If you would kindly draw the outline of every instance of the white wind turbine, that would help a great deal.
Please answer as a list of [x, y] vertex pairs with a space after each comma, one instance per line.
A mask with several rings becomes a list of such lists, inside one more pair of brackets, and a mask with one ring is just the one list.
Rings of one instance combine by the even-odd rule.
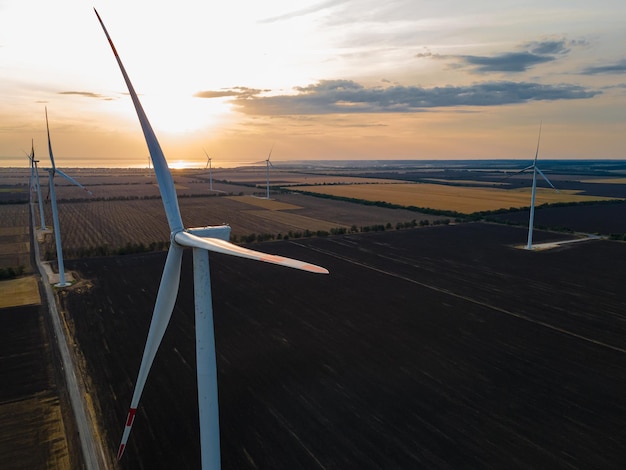
[[541, 132], [541, 124], [540, 122], [539, 134], [536, 152], [533, 164], [511, 175], [512, 176], [519, 174], [532, 169], [533, 173], [531, 196], [531, 200], [528, 235], [526, 250], [532, 250], [532, 244], [534, 220], [535, 205], [537, 182], [537, 173], [539, 173], [548, 184], [556, 191], [559, 192], [542, 171], [538, 168], [537, 163]]
[[100, 23], [108, 40], [127, 86], [137, 113], [152, 160], [171, 233], [171, 242], [158, 292], [144, 353], [118, 453], [118, 459], [123, 455], [141, 395], [151, 366], [171, 316], [179, 285], [183, 247], [193, 248], [193, 259], [198, 390], [201, 454], [202, 469], [219, 469], [220, 463], [219, 427], [216, 362], [208, 251], [212, 251], [290, 267], [310, 272], [328, 274], [327, 269], [300, 261], [246, 249], [229, 242], [230, 227], [225, 225], [187, 229], [183, 226], [173, 181], [161, 148], [104, 24], [96, 11]]
[[266, 165], [266, 199], [270, 199], [270, 186], [269, 179], [270, 167], [274, 167], [273, 166], [270, 160], [274, 145], [273, 144], [269, 152], [267, 159], [260, 161], [256, 162], [256, 164], [261, 163], [265, 163]]
[[47, 169], [49, 176], [49, 194], [51, 202], [53, 221], [59, 276], [59, 283], [54, 286], [59, 287], [65, 287], [70, 285], [66, 280], [65, 275], [62, 249], [61, 236], [56, 197], [54, 180], [55, 174], [58, 174], [77, 186], [86, 191], [90, 196], [92, 193], [74, 179], [55, 167], [48, 122], [47, 107], [45, 109], [47, 133], [49, 154], [50, 159], [53, 167]]
[[207, 158], [207, 165], [205, 166], [205, 170], [208, 166], [209, 171], [210, 181], [210, 191], [213, 191], [212, 178], [212, 159], [208, 154], [204, 148], [203, 149], [203, 150]]
[[40, 216], [41, 230], [46, 230], [45, 219], [44, 214], [43, 201], [41, 195], [41, 189], [40, 185], [38, 169], [37, 164], [39, 161], [35, 159], [34, 144], [31, 140], [31, 152], [28, 156], [31, 163], [31, 188], [34, 181], [37, 194]]
[[270, 160], [272, 151], [273, 149], [273, 144], [272, 147], [269, 152], [268, 157], [266, 160], [266, 183], [267, 181], [266, 198], [269, 199], [270, 197], [270, 187], [269, 178], [270, 166], [274, 167], [273, 166]]

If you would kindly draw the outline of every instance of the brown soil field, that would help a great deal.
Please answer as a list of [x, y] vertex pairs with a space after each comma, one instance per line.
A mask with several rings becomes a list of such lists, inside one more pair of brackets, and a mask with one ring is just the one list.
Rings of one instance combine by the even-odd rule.
[[[524, 188], [517, 190], [505, 190], [497, 188], [479, 188], [430, 184], [371, 184], [297, 187], [297, 190], [372, 201], [381, 201], [405, 206], [424, 207], [442, 210], [449, 210], [468, 214], [479, 211], [483, 211], [514, 207], [526, 207], [530, 205], [530, 188]], [[581, 196], [568, 191], [557, 192], [543, 188], [537, 188], [537, 204], [561, 202], [578, 202], [608, 199], [603, 197]]]
[[26, 273], [32, 272], [30, 264], [29, 218], [29, 204], [2, 204], [0, 207], [0, 268], [16, 268], [23, 267]]
[[[626, 244], [595, 240], [540, 253], [512, 248], [525, 241], [525, 229], [492, 224], [465, 224], [418, 229], [255, 244], [254, 248], [313, 262], [329, 268], [330, 276], [317, 276], [218, 255], [211, 256], [220, 399], [222, 468], [252, 469], [507, 468], [622, 468], [625, 459], [626, 375], [626, 293], [621, 285], [626, 275], [626, 264], [614, 262], [626, 256]], [[103, 411], [102, 419], [111, 453], [117, 448], [143, 349], [165, 255], [151, 254], [68, 261], [69, 267], [94, 284], [87, 292], [66, 291], [62, 299], [65, 313], [75, 324], [76, 339], [82, 350]], [[198, 468], [199, 462], [191, 256], [186, 252], [178, 301], [142, 397], [130, 441], [119, 468]], [[554, 240], [557, 235], [537, 231], [535, 242]]]
[[286, 203], [276, 199], [269, 199], [247, 196], [237, 196], [229, 198], [232, 200], [271, 211], [286, 210], [295, 210], [303, 208], [301, 207]]
[[[406, 210], [371, 207], [295, 194], [283, 194], [270, 201], [249, 196], [235, 197], [180, 197], [179, 202], [184, 223], [188, 227], [194, 227], [227, 223], [231, 225], [233, 236], [239, 238], [253, 234], [286, 234], [307, 229], [314, 232], [333, 228], [404, 222], [423, 219], [433, 221], [445, 217], [430, 216]], [[131, 242], [142, 243], [147, 246], [154, 242], [169, 241], [169, 233], [161, 199], [122, 200], [81, 202], [64, 202], [59, 204], [59, 214], [64, 252], [69, 259], [77, 250], [106, 244], [111, 248], [120, 248]], [[41, 253], [55, 253], [54, 239], [49, 235]], [[51, 221], [51, 211], [46, 207], [46, 219]], [[263, 208], [265, 212], [254, 208]]]
[[54, 356], [46, 330], [43, 306], [31, 306], [6, 308], [0, 309], [0, 369], [2, 376], [2, 385], [0, 389], [0, 465], [3, 469], [63, 469], [80, 468], [80, 460], [71, 457], [70, 449], [74, 444], [67, 441], [65, 425], [72, 428], [66, 407], [62, 406], [59, 397], [61, 393], [57, 384], [59, 379], [53, 367]]
[[[535, 225], [546, 228], [561, 229], [565, 228], [575, 231], [589, 233], [596, 233], [605, 235], [626, 233], [626, 202], [617, 204], [606, 204], [577, 206], [537, 208], [535, 212]], [[528, 226], [529, 211], [525, 210], [506, 214], [494, 215], [494, 218], [503, 222], [507, 221]]]

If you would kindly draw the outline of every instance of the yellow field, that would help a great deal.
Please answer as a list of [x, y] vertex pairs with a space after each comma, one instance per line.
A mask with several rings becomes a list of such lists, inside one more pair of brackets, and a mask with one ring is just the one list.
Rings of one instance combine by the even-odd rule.
[[285, 224], [290, 225], [302, 230], [310, 230], [314, 231], [321, 230], [329, 231], [334, 228], [347, 228], [347, 226], [342, 226], [339, 224], [319, 219], [317, 219], [288, 212], [261, 210], [249, 210], [244, 213], [268, 220]]
[[465, 185], [473, 185], [482, 186], [489, 185], [494, 186], [505, 185], [509, 183], [497, 182], [490, 182], [475, 180], [452, 180], [436, 178], [425, 178], [424, 180], [430, 181], [436, 183], [451, 183]]
[[36, 305], [41, 303], [41, 299], [39, 293], [37, 281], [33, 275], [26, 277], [2, 281], [0, 283], [0, 308], [14, 307], [30, 305]]
[[[373, 201], [381, 201], [393, 204], [429, 208], [440, 210], [449, 210], [467, 214], [479, 211], [494, 210], [502, 208], [521, 207], [526, 207], [530, 205], [531, 189], [527, 188], [516, 190], [505, 190], [497, 188], [481, 188], [450, 186], [433, 184], [401, 184], [373, 184], [299, 187], [298, 190], [351, 198]], [[577, 195], [575, 191], [565, 191], [557, 192], [543, 188], [537, 188], [536, 204], [563, 202], [577, 202], [614, 199], [613, 198]]]
[[594, 179], [580, 180], [581, 183], [598, 183], [603, 184], [601, 183], [608, 184], [626, 184], [626, 178], [597, 178], [599, 179]]
[[228, 199], [234, 200], [243, 203], [262, 208], [268, 210], [272, 211], [289, 210], [300, 209], [301, 207], [294, 205], [270, 199], [267, 199], [250, 196], [228, 196]]

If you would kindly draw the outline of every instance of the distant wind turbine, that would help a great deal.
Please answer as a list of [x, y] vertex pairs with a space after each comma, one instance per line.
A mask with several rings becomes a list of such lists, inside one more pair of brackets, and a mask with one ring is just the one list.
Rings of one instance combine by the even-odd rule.
[[543, 178], [554, 190], [558, 192], [556, 188], [539, 168], [537, 165], [538, 153], [540, 141], [542, 123], [540, 123], [538, 140], [537, 144], [536, 153], [533, 164], [511, 175], [512, 176], [522, 173], [528, 170], [532, 170], [533, 174], [531, 196], [531, 200], [528, 235], [526, 250], [532, 250], [532, 249], [534, 218], [536, 194], [537, 182], [537, 173], [539, 173]]
[[269, 180], [270, 166], [274, 167], [273, 166], [270, 160], [272, 151], [273, 149], [273, 145], [266, 161], [266, 178], [267, 182], [266, 197], [268, 200], [270, 197], [270, 185]]
[[183, 248], [191, 247], [193, 251], [194, 293], [195, 298], [196, 344], [201, 455], [202, 469], [218, 469], [220, 465], [219, 429], [216, 361], [213, 322], [213, 315], [208, 251], [211, 251], [290, 267], [315, 273], [329, 273], [324, 268], [293, 259], [262, 253], [229, 243], [230, 229], [228, 225], [185, 229], [182, 222], [173, 180], [161, 148], [104, 24], [96, 11], [98, 19], [109, 42], [130, 94], [148, 146], [171, 233], [171, 242], [158, 292], [144, 353], [118, 453], [118, 460], [122, 456], [132, 427], [140, 397], [153, 361], [172, 314], [179, 285]]
[[265, 163], [266, 165], [266, 199], [270, 199], [270, 186], [269, 179], [270, 167], [274, 167], [273, 166], [270, 160], [274, 145], [273, 144], [269, 152], [267, 159], [256, 162], [254, 163]]
[[90, 195], [93, 194], [74, 179], [60, 170], [56, 168], [53, 155], [50, 136], [47, 111], [47, 106], [45, 109], [47, 133], [48, 142], [49, 156], [51, 161], [52, 167], [47, 169], [49, 176], [49, 193], [51, 202], [55, 240], [56, 246], [57, 260], [59, 275], [59, 283], [54, 286], [59, 287], [65, 287], [70, 285], [66, 280], [65, 275], [62, 248], [60, 226], [59, 222], [54, 180], [55, 174], [58, 174], [68, 180], [68, 181], [84, 190]]
[[205, 170], [208, 166], [209, 171], [210, 181], [210, 191], [214, 190], [213, 189], [212, 180], [212, 167], [211, 162], [212, 164], [212, 159], [208, 154], [204, 148], [203, 149], [203, 150], [207, 158], [207, 166], [205, 166]]
[[46, 230], [45, 219], [44, 214], [43, 201], [41, 195], [41, 190], [38, 169], [37, 164], [39, 161], [35, 159], [34, 143], [31, 139], [31, 152], [28, 156], [31, 164], [31, 187], [33, 183], [34, 183], [37, 194], [40, 216], [41, 230]]

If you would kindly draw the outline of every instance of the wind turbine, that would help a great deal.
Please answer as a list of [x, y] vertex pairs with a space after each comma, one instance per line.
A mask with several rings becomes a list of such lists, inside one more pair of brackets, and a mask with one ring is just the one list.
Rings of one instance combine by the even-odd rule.
[[266, 163], [266, 199], [270, 199], [270, 193], [269, 176], [270, 166], [273, 167], [273, 166], [270, 160], [274, 145], [273, 144], [268, 155], [267, 159], [260, 161], [256, 162], [257, 164], [260, 163]]
[[40, 214], [41, 230], [46, 230], [45, 219], [44, 214], [43, 201], [41, 195], [41, 189], [40, 185], [38, 169], [37, 164], [39, 161], [35, 159], [34, 143], [31, 139], [31, 152], [28, 156], [31, 163], [31, 187], [33, 179], [34, 181], [37, 193], [39, 209]]
[[219, 426], [217, 384], [217, 371], [214, 336], [212, 302], [208, 252], [212, 251], [285, 266], [315, 273], [329, 273], [324, 268], [293, 259], [262, 253], [229, 243], [230, 227], [226, 225], [185, 229], [182, 222], [173, 180], [161, 148], [104, 24], [96, 10], [96, 14], [111, 47], [130, 94], [148, 146], [171, 233], [171, 241], [157, 297], [139, 372], [118, 453], [118, 460], [122, 455], [127, 443], [138, 405], [149, 371], [171, 316], [179, 285], [183, 247], [193, 248], [193, 260], [198, 391], [201, 453], [202, 469], [218, 469], [220, 464]]
[[212, 167], [211, 162], [212, 164], [212, 159], [208, 154], [204, 148], [203, 149], [203, 150], [207, 158], [207, 166], [205, 166], [205, 170], [208, 166], [209, 170], [210, 180], [210, 191], [214, 190], [213, 189], [212, 182]]
[[74, 179], [60, 170], [56, 168], [53, 155], [50, 136], [47, 111], [47, 106], [45, 109], [47, 133], [49, 154], [52, 167], [47, 169], [49, 176], [49, 194], [51, 202], [56, 248], [59, 277], [59, 283], [54, 286], [59, 287], [65, 287], [70, 285], [66, 280], [65, 275], [62, 249], [61, 236], [56, 197], [54, 180], [55, 174], [58, 174], [77, 186], [86, 191], [90, 196], [92, 193]]
[[545, 181], [556, 191], [559, 192], [556, 188], [539, 168], [537, 165], [538, 153], [540, 141], [542, 123], [540, 122], [538, 142], [537, 143], [536, 153], [533, 164], [511, 175], [512, 176], [522, 173], [528, 170], [532, 170], [533, 174], [531, 196], [531, 200], [528, 235], [527, 244], [525, 248], [528, 250], [532, 250], [533, 229], [534, 223], [535, 202], [536, 198], [537, 178], [537, 174], [540, 174]]

